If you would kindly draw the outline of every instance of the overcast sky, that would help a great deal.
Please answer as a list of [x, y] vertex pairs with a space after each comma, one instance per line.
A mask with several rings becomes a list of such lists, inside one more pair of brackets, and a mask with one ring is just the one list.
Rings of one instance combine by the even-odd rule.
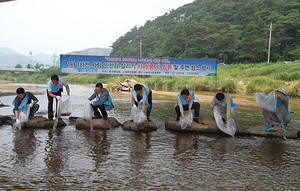
[[115, 40], [129, 31], [136, 25], [138, 27], [144, 25], [147, 20], [153, 20], [158, 16], [191, 2], [194, 0], [83, 0], [85, 1], [75, 0], [16, 0], [14, 1], [0, 3], [0, 47], [8, 47], [13, 49], [19, 53], [25, 55], [29, 55], [29, 51], [33, 51], [33, 55], [41, 53], [52, 54], [64, 54], [68, 52], [86, 49], [96, 47], [105, 48], [109, 48]]

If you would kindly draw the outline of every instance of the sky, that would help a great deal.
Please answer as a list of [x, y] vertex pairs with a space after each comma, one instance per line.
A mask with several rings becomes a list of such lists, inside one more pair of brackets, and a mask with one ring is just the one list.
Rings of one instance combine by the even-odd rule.
[[195, 0], [83, 0], [85, 1], [75, 0], [17, 0], [0, 3], [0, 47], [8, 47], [23, 55], [29, 55], [29, 50], [34, 55], [41, 53], [51, 54], [65, 54], [69, 52], [82, 50], [95, 47], [104, 48], [110, 48], [113, 42], [130, 30], [135, 26], [139, 27], [144, 25], [147, 20], [153, 20], [157, 17], [168, 13], [172, 10], [189, 3], [191, 3]]

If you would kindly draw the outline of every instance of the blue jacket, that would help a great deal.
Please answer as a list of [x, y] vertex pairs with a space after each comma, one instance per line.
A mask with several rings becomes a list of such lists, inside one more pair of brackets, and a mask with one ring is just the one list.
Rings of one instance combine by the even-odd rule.
[[94, 93], [95, 94], [92, 94], [88, 100], [90, 100], [90, 101], [96, 98], [96, 101], [94, 102], [94, 106], [99, 106], [105, 104], [105, 108], [106, 110], [110, 110], [114, 108], [113, 104], [108, 91], [106, 88], [103, 88], [102, 92], [101, 93], [99, 98], [98, 95], [98, 94], [95, 88]]

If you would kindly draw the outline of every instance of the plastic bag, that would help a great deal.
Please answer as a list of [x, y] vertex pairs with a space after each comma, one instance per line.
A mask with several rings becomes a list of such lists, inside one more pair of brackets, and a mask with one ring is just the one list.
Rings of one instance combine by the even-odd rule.
[[227, 123], [227, 124], [224, 123], [222, 119], [222, 117], [219, 110], [216, 107], [214, 110], [214, 115], [217, 126], [221, 131], [229, 135], [234, 136], [236, 131], [236, 126], [235, 122], [233, 118], [230, 118]]
[[64, 116], [69, 116], [71, 114], [73, 107], [72, 109], [72, 105], [69, 99], [64, 101], [63, 101], [61, 105], [61, 115]]
[[133, 122], [138, 124], [143, 122], [147, 120], [147, 119], [146, 115], [142, 112], [142, 110], [137, 107], [132, 107], [131, 113], [131, 117], [133, 120]]
[[83, 119], [89, 121], [91, 120], [94, 114], [94, 111], [90, 103], [86, 103], [84, 107], [83, 114]]
[[61, 116], [62, 112], [62, 101], [61, 100], [57, 100], [58, 104], [57, 102], [57, 109], [56, 107], [57, 114], [57, 118], [59, 118]]
[[30, 108], [29, 104], [27, 105], [26, 105], [20, 110], [19, 111], [19, 123], [14, 123], [13, 126], [15, 128], [21, 129], [22, 122], [23, 123], [24, 123], [28, 121], [29, 116], [30, 112]]
[[62, 114], [62, 101], [60, 100], [56, 100], [58, 101], [56, 111], [57, 109], [57, 116], [54, 123], [53, 128], [55, 131], [58, 124], [58, 121]]
[[180, 121], [179, 124], [181, 125], [181, 129], [183, 130], [187, 128], [188, 127], [192, 126], [193, 120], [193, 113], [189, 112], [188, 111], [188, 115], [187, 113], [184, 118], [182, 117], [180, 117]]
[[275, 92], [276, 91], [273, 91], [271, 92], [267, 95], [263, 94], [265, 93], [259, 92], [255, 93], [255, 98], [257, 102], [263, 110], [264, 109], [268, 111], [275, 112], [276, 112], [277, 96]]

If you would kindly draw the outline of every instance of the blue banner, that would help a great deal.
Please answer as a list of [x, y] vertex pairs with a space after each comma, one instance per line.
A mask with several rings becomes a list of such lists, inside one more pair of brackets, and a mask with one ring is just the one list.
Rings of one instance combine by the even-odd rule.
[[83, 73], [106, 74], [113, 74], [136, 75], [165, 75], [188, 76], [216, 76], [217, 68], [217, 60], [213, 59], [190, 59], [168, 58], [135, 57], [109, 56], [96, 56], [74, 55], [60, 55], [60, 71], [63, 73]]

